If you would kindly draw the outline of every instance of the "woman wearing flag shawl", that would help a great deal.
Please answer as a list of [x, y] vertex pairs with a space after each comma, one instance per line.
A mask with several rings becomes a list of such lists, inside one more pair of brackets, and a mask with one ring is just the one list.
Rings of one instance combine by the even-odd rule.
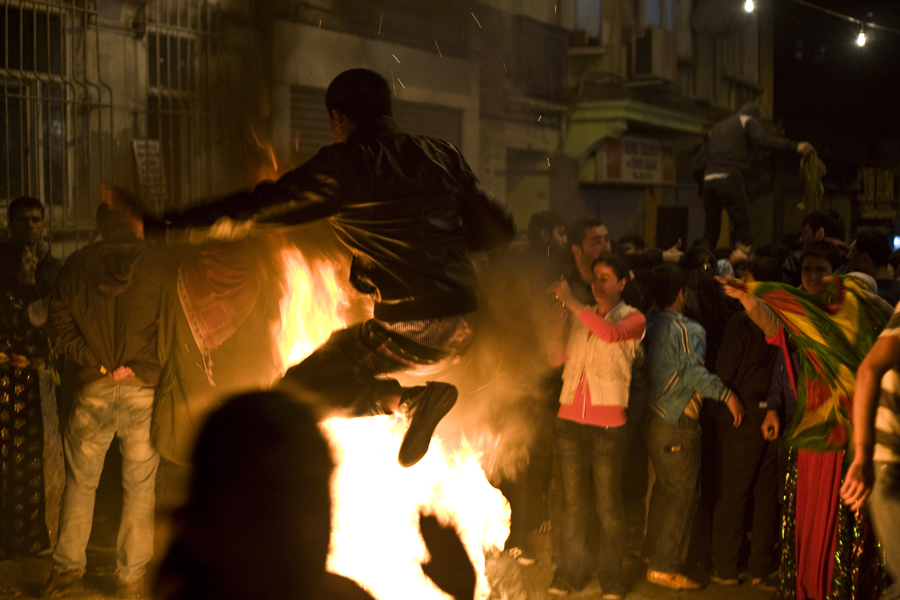
[[839, 258], [827, 241], [807, 244], [801, 257], [802, 284], [799, 289], [781, 283], [745, 283], [732, 279], [722, 279], [727, 294], [741, 301], [748, 314], [767, 336], [767, 341], [787, 352], [790, 343], [799, 355], [797, 372], [793, 372], [791, 359], [786, 360], [798, 404], [784, 437], [790, 453], [783, 511], [782, 553], [779, 576], [781, 584], [777, 597], [786, 600], [850, 600], [878, 598], [884, 582], [882, 563], [865, 509], [853, 511], [841, 504], [839, 491], [852, 451], [851, 405], [857, 368], [887, 321], [882, 308], [851, 277], [831, 276]]

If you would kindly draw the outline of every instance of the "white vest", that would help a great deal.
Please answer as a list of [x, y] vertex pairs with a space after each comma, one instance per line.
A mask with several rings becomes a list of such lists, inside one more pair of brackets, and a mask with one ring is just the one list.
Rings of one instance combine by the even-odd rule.
[[[573, 404], [578, 385], [583, 374], [589, 390], [592, 405], [627, 406], [633, 364], [640, 345], [641, 339], [631, 339], [620, 342], [608, 342], [591, 332], [580, 319], [574, 318], [567, 345], [567, 355], [563, 372], [563, 387], [560, 399], [560, 404]], [[605, 320], [611, 324], [618, 322], [637, 310], [621, 301], [605, 316]]]

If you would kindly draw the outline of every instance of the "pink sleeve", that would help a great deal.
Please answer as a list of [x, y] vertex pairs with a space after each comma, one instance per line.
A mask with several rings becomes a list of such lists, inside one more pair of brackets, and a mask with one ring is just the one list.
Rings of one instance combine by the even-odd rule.
[[612, 325], [590, 308], [586, 306], [578, 315], [579, 320], [593, 333], [605, 341], [613, 343], [633, 339], [642, 339], [645, 331], [646, 320], [643, 314], [638, 311], [631, 312], [624, 319]]

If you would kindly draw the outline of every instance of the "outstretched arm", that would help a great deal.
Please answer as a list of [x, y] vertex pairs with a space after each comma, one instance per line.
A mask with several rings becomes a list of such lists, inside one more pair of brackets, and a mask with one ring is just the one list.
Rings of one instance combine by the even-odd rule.
[[872, 461], [874, 449], [874, 438], [875, 420], [881, 388], [882, 377], [890, 370], [900, 364], [900, 338], [896, 335], [882, 335], [876, 342], [859, 367], [853, 402], [853, 417], [855, 454], [840, 491], [843, 501], [854, 510], [862, 506], [870, 494], [874, 480]]

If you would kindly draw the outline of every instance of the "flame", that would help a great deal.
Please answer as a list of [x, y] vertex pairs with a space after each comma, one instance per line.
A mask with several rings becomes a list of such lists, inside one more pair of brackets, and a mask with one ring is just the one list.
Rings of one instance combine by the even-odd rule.
[[278, 161], [272, 144], [267, 140], [263, 140], [254, 129], [250, 128], [249, 131], [250, 136], [258, 149], [262, 151], [263, 156], [254, 174], [257, 183], [267, 180], [277, 180], [281, 173], [279, 169]]
[[397, 453], [407, 425], [403, 414], [352, 419], [330, 419], [322, 425], [333, 445], [337, 467], [333, 483], [332, 543], [328, 563], [328, 570], [353, 579], [377, 598], [447, 598], [421, 570], [421, 563], [428, 561], [428, 553], [419, 532], [418, 513], [435, 514], [441, 522], [454, 524], [479, 576], [475, 598], [486, 599], [491, 591], [484, 575], [486, 552], [501, 550], [509, 533], [510, 509], [504, 496], [489, 484], [479, 463], [480, 454], [464, 441], [457, 451], [447, 452], [438, 438], [433, 439], [428, 454], [415, 466], [404, 469], [397, 462]]
[[277, 337], [284, 370], [299, 362], [328, 339], [332, 332], [345, 326], [345, 322], [341, 315], [348, 305], [338, 281], [336, 264], [326, 259], [308, 262], [300, 251], [292, 246], [280, 250], [279, 258], [283, 266], [288, 289], [281, 303], [281, 325]]
[[[510, 507], [501, 493], [490, 485], [480, 463], [482, 455], [463, 437], [451, 452], [435, 437], [426, 456], [416, 465], [405, 470], [397, 462], [398, 450], [408, 425], [405, 413], [350, 419], [332, 418], [321, 425], [332, 443], [337, 467], [332, 485], [333, 525], [329, 570], [355, 580], [377, 598], [447, 598], [421, 570], [421, 563], [428, 561], [428, 553], [419, 531], [418, 516], [422, 511], [456, 527], [479, 576], [476, 598], [485, 599], [491, 593], [485, 575], [485, 552], [502, 550], [509, 533]], [[287, 290], [281, 305], [282, 322], [277, 338], [284, 369], [302, 360], [345, 323], [342, 316], [350, 305], [339, 282], [340, 265], [326, 258], [308, 260], [296, 247], [286, 247], [277, 252], [284, 269]]]

